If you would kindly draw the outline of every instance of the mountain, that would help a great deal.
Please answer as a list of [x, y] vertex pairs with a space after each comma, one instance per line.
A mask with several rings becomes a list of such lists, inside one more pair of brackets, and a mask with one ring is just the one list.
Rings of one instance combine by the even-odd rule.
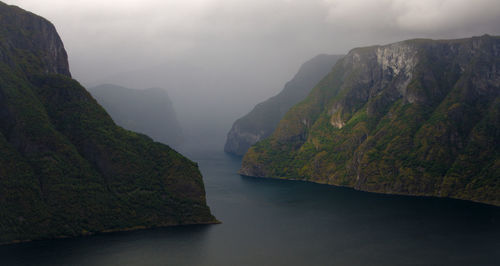
[[140, 90], [132, 89], [110, 84], [106, 84], [87, 89], [98, 102], [110, 115], [116, 124], [126, 129], [145, 134], [157, 141], [176, 147], [182, 142], [182, 132], [181, 127], [177, 119], [173, 105], [166, 91], [160, 88], [153, 88]]
[[281, 119], [290, 108], [305, 98], [316, 84], [330, 71], [333, 66], [342, 56], [340, 55], [331, 55], [321, 54], [304, 63], [299, 69], [298, 73], [288, 82], [280, 93], [273, 97], [256, 105], [252, 111], [236, 121], [227, 135], [227, 139], [224, 148], [225, 152], [240, 156], [244, 155], [251, 145], [271, 135]]
[[100, 232], [173, 225], [217, 222], [206, 205], [204, 185], [197, 164], [187, 159], [167, 146], [153, 141], [147, 136], [122, 129], [114, 123], [112, 119], [81, 85], [71, 78], [65, 49], [53, 25], [45, 19], [14, 6], [9, 6], [0, 2], [0, 211], [0, 243], [47, 238], [76, 236]]
[[328, 75], [316, 86], [305, 100], [291, 108], [281, 121], [271, 137], [258, 143], [249, 149], [242, 162], [241, 175], [297, 179], [348, 187], [372, 192], [447, 197], [476, 201], [500, 206], [500, 37], [484, 36], [465, 39], [451, 40], [415, 39], [387, 45], [353, 49], [347, 56], [339, 61]]

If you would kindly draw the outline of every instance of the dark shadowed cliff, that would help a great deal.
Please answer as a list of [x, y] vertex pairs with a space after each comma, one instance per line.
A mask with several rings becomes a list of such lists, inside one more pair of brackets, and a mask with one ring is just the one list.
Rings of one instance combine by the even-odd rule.
[[272, 134], [281, 119], [290, 108], [305, 98], [311, 90], [331, 69], [338, 59], [342, 57], [341, 55], [329, 55], [321, 54], [311, 59], [302, 65], [296, 75], [288, 82], [280, 93], [269, 99], [256, 105], [252, 111], [235, 122], [228, 134], [224, 148], [225, 152], [231, 153], [240, 156], [244, 155], [250, 146]]
[[126, 129], [145, 134], [157, 141], [176, 147], [182, 142], [182, 132], [181, 127], [177, 119], [173, 105], [166, 91], [160, 88], [154, 88], [138, 90], [126, 88], [110, 84], [106, 84], [87, 89], [110, 115], [116, 124]]
[[14, 6], [9, 6], [0, 2], [0, 243], [13, 241], [82, 235], [97, 232], [182, 224], [211, 223], [215, 220], [206, 204], [204, 186], [197, 165], [163, 144], [154, 142], [146, 136], [123, 129], [115, 125], [111, 118], [80, 84], [71, 78], [66, 55], [63, 45], [53, 25], [44, 19]]
[[281, 121], [271, 137], [254, 145], [244, 157], [240, 174], [264, 177], [291, 178], [351, 187], [361, 190], [385, 193], [437, 196], [464, 199], [500, 205], [500, 37], [484, 36], [466, 39], [437, 41], [422, 39], [410, 40], [383, 46], [377, 46], [354, 49], [344, 58], [338, 62], [330, 73], [314, 88], [305, 101], [291, 108]]

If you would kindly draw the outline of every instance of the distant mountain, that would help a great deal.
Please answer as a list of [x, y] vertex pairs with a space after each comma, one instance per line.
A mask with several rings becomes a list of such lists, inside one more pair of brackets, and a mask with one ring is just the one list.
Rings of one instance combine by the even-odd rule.
[[235, 122], [228, 134], [224, 149], [226, 152], [240, 156], [244, 155], [250, 146], [272, 134], [281, 119], [292, 106], [305, 99], [311, 90], [331, 69], [338, 59], [342, 58], [342, 55], [329, 55], [321, 54], [311, 59], [303, 64], [296, 75], [288, 82], [280, 93], [269, 99], [256, 105], [252, 111]]
[[177, 119], [173, 105], [167, 93], [164, 89], [154, 88], [140, 90], [132, 89], [110, 84], [106, 84], [87, 89], [94, 97], [105, 109], [111, 116], [115, 123], [127, 129], [145, 134], [157, 141], [176, 147], [182, 142], [182, 132], [181, 127]]
[[331, 72], [312, 90], [307, 99], [291, 108], [281, 121], [271, 137], [256, 144], [245, 155], [240, 173], [244, 175], [265, 177], [290, 178], [350, 187], [361, 190], [385, 193], [450, 197], [500, 205], [500, 37], [484, 36], [466, 39], [437, 41], [422, 39], [410, 40], [383, 46], [375, 46], [355, 49], [337, 63]]
[[204, 187], [201, 175], [196, 164], [165, 145], [154, 142], [147, 136], [122, 129], [116, 125], [104, 110], [79, 83], [71, 78], [65, 49], [53, 25], [44, 19], [14, 6], [9, 6], [0, 2], [0, 243], [36, 239], [85, 235], [89, 233], [173, 225], [217, 222], [206, 205]]

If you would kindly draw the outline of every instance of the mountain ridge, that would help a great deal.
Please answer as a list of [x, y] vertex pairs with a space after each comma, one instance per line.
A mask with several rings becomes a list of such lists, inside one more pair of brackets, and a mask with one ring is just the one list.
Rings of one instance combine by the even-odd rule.
[[111, 116], [116, 124], [130, 130], [148, 135], [155, 140], [171, 146], [175, 148], [182, 144], [183, 138], [183, 133], [171, 100], [166, 90], [161, 88], [133, 89], [128, 88], [111, 84], [104, 84], [87, 89], [92, 95], [106, 110]]
[[239, 156], [243, 156], [250, 146], [258, 141], [267, 137], [274, 131], [279, 121], [288, 110], [295, 104], [304, 99], [317, 82], [329, 72], [337, 60], [344, 55], [335, 55], [319, 54], [302, 64], [297, 72], [291, 80], [287, 82], [282, 90], [276, 95], [258, 104], [247, 114], [235, 121], [230, 131], [228, 132], [224, 149], [227, 152]]
[[414, 39], [386, 45], [356, 48], [334, 66], [333, 71], [317, 85], [305, 100], [290, 109], [271, 137], [254, 145], [244, 157], [240, 173], [244, 175], [267, 177], [290, 178], [350, 187], [371, 192], [448, 197], [471, 200], [500, 206], [500, 161], [498, 152], [500, 133], [499, 111], [500, 72], [500, 37], [484, 35], [480, 37], [451, 40]]
[[201, 174], [196, 164], [165, 145], [152, 141], [149, 137], [116, 126], [111, 118], [80, 84], [71, 78], [64, 46], [53, 25], [45, 19], [24, 10], [0, 2], [0, 97], [0, 243], [85, 235], [100, 232], [185, 224], [217, 223], [206, 203], [204, 187]]

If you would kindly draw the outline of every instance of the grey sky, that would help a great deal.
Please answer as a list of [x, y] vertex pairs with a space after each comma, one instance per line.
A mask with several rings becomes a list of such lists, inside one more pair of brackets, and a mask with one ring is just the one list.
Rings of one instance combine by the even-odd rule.
[[247, 60], [260, 62], [254, 58], [269, 58], [296, 65], [319, 52], [343, 53], [356, 46], [391, 42], [405, 38], [420, 37], [449, 38], [464, 37], [486, 33], [500, 34], [500, 2], [496, 0], [283, 0], [129, 0], [116, 1], [84, 0], [8, 0], [7, 3], [17, 5], [48, 18], [56, 25], [70, 55], [72, 69], [76, 77], [88, 82], [110, 74], [158, 64], [171, 60], [218, 59], [216, 64], [235, 64], [231, 60], [237, 58], [242, 65]]
[[[155, 86], [163, 87], [168, 90], [181, 117], [186, 112], [210, 113], [233, 120], [250, 110], [257, 102], [276, 94], [297, 70], [301, 63], [319, 53], [347, 53], [351, 48], [375, 44], [382, 44], [417, 37], [440, 38], [458, 38], [485, 34], [500, 35], [500, 0], [246, 0], [125, 0], [117, 1], [83, 0], [6, 0], [7, 3], [16, 5], [45, 17], [55, 24], [69, 54], [72, 73], [74, 77], [84, 84], [93, 85], [102, 82], [111, 82], [130, 87], [141, 88]], [[220, 127], [227, 127], [227, 122], [221, 123]]]

